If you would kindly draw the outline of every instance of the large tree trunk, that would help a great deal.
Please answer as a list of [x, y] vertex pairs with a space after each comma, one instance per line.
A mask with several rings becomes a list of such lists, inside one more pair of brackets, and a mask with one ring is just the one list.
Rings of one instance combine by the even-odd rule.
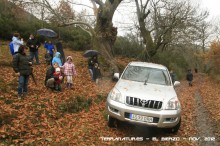
[[145, 61], [150, 61], [152, 57], [156, 54], [157, 50], [155, 49], [155, 45], [153, 41], [151, 36], [150, 31], [149, 31], [146, 29], [144, 20], [143, 18], [143, 21], [141, 17], [139, 20], [139, 23], [141, 35], [143, 39], [144, 45], [145, 43], [145, 48], [142, 53], [142, 55], [145, 55], [141, 58]]
[[139, 1], [137, 0], [135, 0], [137, 11], [138, 21], [140, 29], [141, 35], [143, 39], [144, 45], [145, 43], [145, 48], [141, 54], [142, 55], [141, 58], [145, 61], [150, 61], [152, 56], [153, 57], [156, 54], [157, 50], [156, 52], [155, 45], [153, 39], [151, 35], [151, 33], [146, 27], [145, 19], [147, 18], [150, 13], [150, 10], [146, 11], [147, 5], [149, 4], [150, 0], [147, 0], [145, 5], [143, 5], [142, 4], [143, 4], [142, 0], [140, 0], [141, 4], [142, 5], [143, 6], [139, 7]]
[[113, 46], [117, 36], [117, 29], [109, 25], [109, 27], [105, 27], [101, 25], [103, 24], [97, 24], [97, 27], [102, 29], [95, 29], [96, 35], [94, 39], [94, 48], [97, 48], [100, 52], [101, 54], [110, 65], [113, 72], [119, 72], [116, 61], [113, 54]]
[[113, 46], [115, 42], [117, 35], [117, 28], [113, 26], [112, 19], [115, 11], [121, 0], [117, 0], [110, 2], [111, 1], [106, 1], [105, 4], [100, 2], [99, 4], [100, 6], [97, 13], [96, 25], [94, 31], [95, 31], [95, 35], [93, 39], [93, 47], [99, 50], [101, 54], [110, 65], [113, 71], [115, 72], [119, 72], [119, 70], [117, 66], [116, 61], [113, 54]]

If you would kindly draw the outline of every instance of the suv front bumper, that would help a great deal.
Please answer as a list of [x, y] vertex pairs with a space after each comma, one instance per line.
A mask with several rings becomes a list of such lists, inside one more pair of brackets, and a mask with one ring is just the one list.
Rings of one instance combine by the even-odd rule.
[[[155, 109], [151, 109], [139, 107], [136, 107], [128, 105], [112, 100], [109, 98], [107, 98], [106, 106], [108, 114], [112, 117], [117, 119], [121, 121], [126, 121], [135, 124], [140, 124], [144, 125], [157, 127], [162, 128], [170, 128], [176, 126], [179, 122], [181, 114], [181, 110], [165, 110], [159, 109], [161, 110]], [[131, 114], [134, 114], [143, 116], [152, 117], [153, 117], [153, 122], [149, 123], [150, 122], [145, 122], [133, 120], [129, 118], [130, 113]]]

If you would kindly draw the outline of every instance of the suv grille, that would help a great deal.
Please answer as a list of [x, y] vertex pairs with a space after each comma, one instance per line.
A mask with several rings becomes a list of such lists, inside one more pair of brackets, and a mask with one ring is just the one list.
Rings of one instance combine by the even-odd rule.
[[161, 109], [162, 105], [162, 102], [160, 101], [150, 100], [146, 100], [138, 98], [132, 97], [127, 96], [126, 99], [126, 103], [129, 105], [141, 107], [145, 108], [160, 109]]

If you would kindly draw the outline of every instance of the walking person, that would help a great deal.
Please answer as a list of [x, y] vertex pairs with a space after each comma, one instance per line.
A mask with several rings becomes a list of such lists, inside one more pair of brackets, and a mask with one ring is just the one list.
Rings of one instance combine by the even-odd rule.
[[173, 70], [170, 70], [170, 74], [173, 85], [176, 80], [176, 75]]
[[35, 57], [36, 61], [36, 64], [40, 64], [38, 54], [38, 50], [41, 44], [40, 43], [35, 37], [33, 34], [31, 34], [29, 40], [27, 41], [27, 45], [29, 48], [30, 53], [30, 57], [33, 64], [33, 60]]
[[190, 69], [189, 69], [187, 74], [186, 77], [187, 82], [188, 80], [189, 86], [192, 86], [192, 82], [193, 78], [192, 70]]
[[64, 70], [64, 75], [66, 76], [67, 80], [67, 88], [68, 88], [72, 89], [73, 87], [73, 76], [74, 76], [78, 75], [76, 73], [75, 66], [72, 61], [73, 61], [72, 57], [70, 55], [69, 57], [68, 55], [67, 60], [61, 68], [65, 69]]
[[95, 63], [93, 69], [93, 81], [97, 82], [96, 83], [97, 85], [100, 77], [101, 77], [101, 73], [100, 68], [98, 63]]
[[15, 32], [12, 38], [13, 52], [14, 50], [13, 54], [19, 53], [18, 52], [18, 50], [21, 45], [25, 45], [24, 44], [23, 38], [20, 38], [20, 34], [16, 32], [16, 34]]
[[28, 56], [26, 52], [27, 52], [28, 48], [26, 46], [22, 45], [21, 45], [18, 50], [17, 52], [18, 53], [13, 56], [13, 60], [12, 65], [13, 63], [13, 69], [18, 77], [19, 77], [18, 90], [18, 98], [20, 99], [27, 94], [28, 90], [28, 84], [29, 76], [32, 72], [32, 71], [31, 67], [32, 63]]

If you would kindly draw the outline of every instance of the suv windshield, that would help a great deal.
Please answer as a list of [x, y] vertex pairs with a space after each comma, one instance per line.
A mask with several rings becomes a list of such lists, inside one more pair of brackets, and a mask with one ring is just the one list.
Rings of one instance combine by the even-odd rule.
[[129, 65], [125, 71], [122, 77], [122, 79], [130, 80], [133, 81], [149, 83], [155, 84], [166, 85], [171, 85], [170, 79], [167, 71], [165, 70], [154, 68], [145, 67], [141, 66], [137, 66]]

